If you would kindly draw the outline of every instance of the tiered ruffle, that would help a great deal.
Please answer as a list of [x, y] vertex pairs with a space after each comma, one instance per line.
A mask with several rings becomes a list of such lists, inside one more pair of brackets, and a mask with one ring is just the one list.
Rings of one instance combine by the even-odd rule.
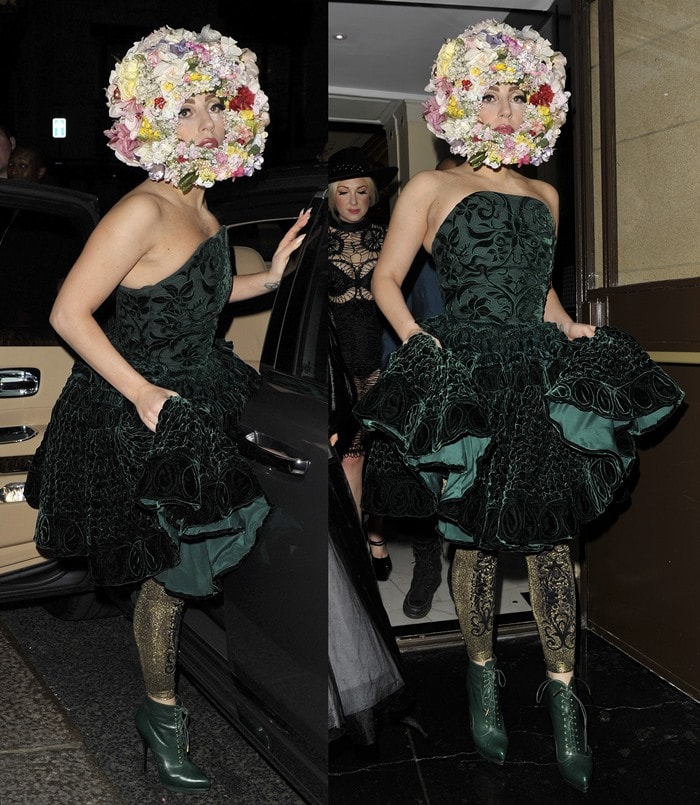
[[570, 341], [551, 324], [456, 324], [443, 315], [422, 324], [442, 342], [442, 349], [428, 336], [416, 335], [395, 352], [376, 386], [356, 406], [355, 413], [364, 425], [377, 433], [367, 464], [363, 493], [366, 510], [397, 516], [423, 517], [437, 512], [442, 534], [449, 540], [486, 549], [536, 550], [578, 536], [581, 525], [603, 514], [628, 477], [637, 455], [634, 437], [658, 426], [678, 408], [684, 398], [681, 389], [641, 348], [631, 335], [611, 327], [598, 328], [594, 337]]

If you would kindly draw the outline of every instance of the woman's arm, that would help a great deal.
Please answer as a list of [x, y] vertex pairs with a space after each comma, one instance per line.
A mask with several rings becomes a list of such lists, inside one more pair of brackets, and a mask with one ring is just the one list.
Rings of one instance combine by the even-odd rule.
[[162, 403], [176, 392], [155, 386], [149, 382], [130, 365], [113, 346], [94, 317], [95, 312], [140, 260], [153, 246], [161, 228], [160, 209], [154, 201], [143, 195], [137, 195], [111, 209], [100, 222], [89, 238], [81, 254], [63, 283], [52, 310], [49, 321], [57, 333], [77, 352], [79, 356], [117, 390], [135, 405], [139, 416], [146, 426], [154, 432]]
[[428, 225], [428, 212], [431, 197], [423, 175], [417, 174], [406, 186], [400, 195], [392, 213], [386, 236], [372, 277], [371, 290], [377, 305], [402, 342], [406, 341], [410, 336], [421, 331], [405, 302], [401, 286], [425, 238]]
[[563, 332], [570, 340], [581, 337], [592, 337], [595, 332], [595, 326], [587, 324], [575, 322], [564, 309], [557, 294], [551, 287], [547, 296], [544, 312], [544, 321], [556, 324], [559, 330]]
[[262, 295], [278, 288], [291, 254], [300, 246], [306, 235], [298, 233], [309, 221], [311, 208], [301, 211], [295, 222], [280, 242], [273, 256], [269, 271], [260, 272], [234, 277], [229, 302], [241, 301]]

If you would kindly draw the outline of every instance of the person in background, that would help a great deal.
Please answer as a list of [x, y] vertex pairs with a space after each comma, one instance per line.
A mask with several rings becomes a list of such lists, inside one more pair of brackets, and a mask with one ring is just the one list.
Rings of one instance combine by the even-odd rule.
[[[372, 165], [361, 148], [351, 147], [334, 152], [328, 160], [329, 206], [330, 212], [328, 256], [329, 260], [328, 294], [343, 360], [353, 378], [359, 400], [378, 379], [381, 366], [382, 334], [385, 323], [373, 299], [370, 287], [373, 272], [383, 243], [386, 227], [369, 219], [368, 212], [379, 200], [379, 192], [389, 185], [397, 173], [397, 167], [381, 167]], [[362, 481], [367, 442], [357, 422], [352, 442], [342, 452], [342, 462], [361, 518]], [[368, 517], [367, 537], [375, 571], [379, 580], [387, 580], [392, 568], [391, 561], [382, 532], [381, 517]]]
[[[207, 25], [199, 33], [163, 26], [133, 45], [112, 71], [106, 95], [113, 124], [106, 133], [109, 145], [121, 161], [148, 171], [148, 178], [131, 190], [102, 217], [63, 283], [51, 313], [51, 325], [78, 356], [29, 471], [24, 496], [38, 512], [35, 540], [38, 550], [54, 557], [85, 556], [95, 585], [136, 589], [133, 627], [146, 693], [134, 719], [146, 757], [150, 748], [162, 786], [175, 792], [200, 793], [210, 789], [210, 778], [189, 759], [188, 714], [175, 689], [180, 621], [186, 599], [210, 597], [220, 591], [219, 577], [246, 559], [271, 508], [251, 469], [235, 447], [236, 428], [244, 403], [260, 383], [259, 375], [233, 352], [232, 344], [216, 336], [219, 315], [226, 303], [255, 297], [277, 290], [290, 255], [301, 245], [310, 211], [303, 211], [280, 242], [267, 271], [233, 278], [226, 231], [207, 207], [204, 190], [219, 181], [250, 176], [261, 167], [269, 120], [267, 97], [259, 85], [256, 55]], [[100, 327], [94, 312], [115, 293], [115, 311], [107, 332]]]
[[40, 182], [44, 179], [47, 170], [44, 156], [38, 148], [32, 145], [26, 144], [17, 144], [13, 150], [8, 162], [7, 169], [7, 178], [17, 181]]
[[[442, 540], [437, 530], [437, 520], [435, 516], [424, 518], [402, 518], [394, 523], [401, 533], [409, 536], [414, 560], [411, 582], [402, 605], [403, 612], [409, 618], [420, 619], [428, 615], [432, 607], [434, 595], [442, 581]], [[402, 286], [406, 304], [417, 321], [427, 319], [443, 314], [444, 310], [437, 274], [431, 256], [421, 249], [420, 258], [414, 262]], [[383, 335], [382, 369], [387, 367], [390, 356], [401, 343], [392, 329], [386, 326]], [[437, 163], [435, 170], [448, 170], [464, 163], [464, 158], [448, 154]]]
[[[377, 750], [381, 718], [385, 715], [398, 717], [410, 714], [416, 704], [405, 683], [400, 654], [379, 590], [369, 554], [365, 546], [362, 525], [344, 472], [337, 462], [329, 462], [329, 473], [339, 471], [348, 495], [341, 494], [342, 484], [329, 483], [328, 628], [329, 690], [328, 699], [328, 720], [329, 740], [331, 744], [346, 736], [356, 747], [372, 747]], [[329, 441], [338, 458], [354, 438], [357, 424], [351, 412], [357, 397], [355, 383], [342, 358], [332, 310], [328, 312]]]
[[[453, 153], [467, 158], [461, 166], [445, 171], [422, 171], [411, 178], [397, 200], [371, 285], [376, 302], [401, 340], [388, 368], [354, 409], [361, 423], [376, 434], [366, 468], [363, 506], [376, 513], [409, 516], [438, 515], [441, 536], [457, 545], [452, 568], [453, 596], [468, 656], [467, 687], [471, 733], [477, 752], [495, 764], [505, 763], [509, 741], [498, 692], [504, 680], [494, 652], [495, 578], [501, 550], [525, 554], [532, 607], [541, 642], [546, 673], [535, 699], [547, 703], [553, 730], [556, 759], [563, 781], [582, 792], [588, 791], [594, 773], [584, 708], [574, 680], [578, 620], [575, 579], [569, 547], [584, 525], [602, 514], [625, 489], [637, 457], [634, 438], [653, 429], [679, 411], [685, 394], [630, 335], [611, 326], [599, 327], [573, 321], [550, 286], [558, 219], [558, 193], [552, 185], [524, 175], [517, 166], [538, 165], [550, 158], [568, 108], [564, 57], [531, 27], [521, 30], [487, 19], [444, 43], [433, 66], [424, 116], [431, 132], [448, 142]], [[400, 287], [421, 246], [433, 255], [445, 305], [444, 315], [417, 322], [406, 304]]]
[[8, 178], [7, 168], [11, 153], [15, 147], [16, 143], [15, 137], [12, 135], [11, 131], [7, 125], [0, 123], [0, 179]]

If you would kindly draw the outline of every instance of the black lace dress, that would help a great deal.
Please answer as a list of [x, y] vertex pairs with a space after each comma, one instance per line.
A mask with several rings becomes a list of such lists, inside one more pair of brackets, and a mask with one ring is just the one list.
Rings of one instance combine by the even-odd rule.
[[374, 438], [363, 486], [363, 508], [369, 512], [417, 517], [438, 513], [441, 534], [461, 546], [533, 552], [577, 536], [581, 525], [601, 515], [624, 484], [637, 457], [634, 437], [659, 425], [680, 406], [685, 393], [645, 352], [632, 336], [613, 327], [598, 327], [593, 338], [570, 340], [553, 325], [542, 320], [550, 282], [555, 241], [554, 222], [546, 205], [538, 199], [479, 191], [459, 201], [438, 230], [432, 248], [446, 311], [420, 324], [442, 342], [442, 350], [427, 335], [416, 335], [394, 352], [379, 381], [354, 408], [357, 418], [383, 438]]
[[[358, 223], [333, 222], [329, 227], [328, 255], [329, 259], [328, 291], [330, 307], [335, 322], [342, 358], [352, 376], [356, 387], [357, 396], [360, 400], [378, 378], [381, 366], [384, 320], [371, 294], [371, 279], [386, 233], [386, 227], [365, 220]], [[354, 439], [343, 455], [363, 456], [366, 450], [358, 423]]]
[[239, 454], [232, 438], [244, 404], [259, 382], [258, 374], [233, 353], [232, 344], [215, 336], [219, 315], [230, 294], [232, 278], [226, 229], [222, 227], [217, 234], [203, 242], [180, 269], [157, 284], [138, 289], [118, 288], [114, 321], [107, 335], [118, 350], [149, 381], [179, 393], [164, 404], [155, 435], [143, 425], [133, 405], [82, 361], [78, 360], [54, 408], [48, 429], [31, 465], [25, 492], [28, 503], [39, 510], [34, 540], [41, 551], [57, 557], [87, 556], [93, 581], [99, 585], [123, 585], [154, 576], [174, 595], [205, 596], [217, 592], [216, 578], [246, 557], [270, 508], [248, 464]]

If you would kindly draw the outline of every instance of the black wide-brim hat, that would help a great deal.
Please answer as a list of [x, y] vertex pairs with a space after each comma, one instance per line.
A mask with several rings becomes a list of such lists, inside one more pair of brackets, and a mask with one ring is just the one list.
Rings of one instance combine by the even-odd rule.
[[362, 149], [358, 147], [349, 147], [333, 153], [328, 160], [328, 182], [330, 183], [347, 179], [367, 177], [372, 178], [376, 184], [378, 189], [383, 189], [395, 178], [398, 172], [398, 167], [384, 167], [371, 164]]

